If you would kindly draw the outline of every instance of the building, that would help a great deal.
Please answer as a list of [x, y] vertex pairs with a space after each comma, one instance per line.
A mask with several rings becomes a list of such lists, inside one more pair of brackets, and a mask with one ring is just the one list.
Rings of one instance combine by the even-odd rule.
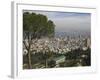
[[87, 47], [90, 48], [91, 48], [91, 41], [89, 37], [87, 40]]

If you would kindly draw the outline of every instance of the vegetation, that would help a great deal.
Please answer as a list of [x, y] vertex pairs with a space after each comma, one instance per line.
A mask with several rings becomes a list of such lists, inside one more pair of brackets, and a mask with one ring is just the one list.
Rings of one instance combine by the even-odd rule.
[[[88, 49], [84, 51], [81, 49], [74, 50], [65, 54], [54, 54], [54, 52], [50, 58], [50, 55], [45, 55], [42, 53], [38, 53], [34, 55], [34, 54], [31, 55], [31, 59], [33, 67], [31, 68], [36, 68], [35, 64], [39, 63], [37, 64], [40, 64], [37, 66], [41, 65], [45, 65], [43, 66], [47, 68], [52, 68], [56, 66], [56, 61], [52, 59], [55, 57], [58, 57], [62, 55], [63, 55], [67, 58], [66, 59], [64, 62], [60, 63], [59, 64], [60, 67], [68, 67], [83, 66], [90, 66], [91, 64], [91, 51], [90, 53], [91, 49], [89, 47]], [[24, 64], [27, 64], [28, 62], [28, 58], [25, 58], [29, 55], [24, 55]], [[26, 65], [26, 67], [25, 70], [27, 67]], [[48, 62], [45, 62], [46, 61]], [[46, 63], [48, 64], [45, 64]]]
[[[28, 53], [27, 57], [28, 59], [28, 68], [31, 69], [32, 67], [31, 55], [32, 53], [30, 49], [32, 44], [32, 40], [38, 38], [45, 37], [49, 36], [47, 37], [53, 37], [54, 36], [55, 26], [53, 22], [54, 21], [48, 20], [48, 19], [45, 15], [33, 13], [25, 12], [23, 14], [23, 39], [24, 37], [23, 43]], [[27, 39], [27, 41], [24, 40]]]
[[51, 68], [56, 66], [56, 62], [54, 60], [50, 60], [48, 63], [48, 67], [50, 67]]
[[72, 66], [78, 66], [77, 63], [78, 63], [82, 66], [90, 66], [91, 64], [91, 51], [90, 53], [91, 49], [89, 47], [88, 49], [84, 51], [81, 49], [74, 50], [65, 54], [66, 58], [66, 61], [69, 61], [65, 63], [68, 63], [66, 65], [71, 67]]
[[48, 20], [47, 16], [40, 14], [25, 12], [23, 14], [23, 28], [24, 32], [29, 32], [30, 34], [31, 36], [32, 34], [32, 38], [36, 38], [47, 37], [53, 37], [54, 35], [55, 28], [55, 24], [52, 22], [54, 21]]

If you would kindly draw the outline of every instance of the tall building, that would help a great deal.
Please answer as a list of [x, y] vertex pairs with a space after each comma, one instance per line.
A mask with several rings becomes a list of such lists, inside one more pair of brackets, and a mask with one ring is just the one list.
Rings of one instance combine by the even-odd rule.
[[90, 38], [87, 38], [87, 47], [90, 48], [91, 48], [91, 42]]
[[91, 42], [90, 38], [86, 38], [84, 41], [84, 46], [88, 48], [91, 48]]

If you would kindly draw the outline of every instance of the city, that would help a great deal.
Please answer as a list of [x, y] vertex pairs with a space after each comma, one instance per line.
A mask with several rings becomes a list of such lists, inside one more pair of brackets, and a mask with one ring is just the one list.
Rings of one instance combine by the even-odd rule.
[[[66, 66], [70, 67], [69, 64], [74, 61], [75, 62], [76, 59], [76, 63], [71, 64], [73, 65], [72, 66], [76, 65], [74, 66], [85, 66], [82, 63], [83, 58], [87, 58], [89, 57], [87, 52], [87, 54], [84, 53], [85, 52], [89, 49], [91, 49], [91, 45], [90, 38], [81, 38], [83, 37], [75, 38], [77, 39], [67, 37], [63, 38], [59, 37], [61, 38], [48, 38], [36, 39], [32, 40], [31, 50], [33, 58], [35, 58], [33, 59], [37, 58], [36, 62], [34, 59], [33, 65], [32, 64], [33, 68], [46, 68], [57, 67], [55, 68], [60, 67], [68, 67]], [[78, 55], [77, 57], [81, 57], [82, 58], [73, 59], [76, 58], [75, 57], [71, 59], [68, 59], [72, 57], [72, 56], [68, 58], [67, 58], [70, 52], [70, 55], [72, 51], [73, 51], [77, 50], [75, 51], [80, 50], [80, 53], [76, 53], [75, 54], [75, 55], [79, 54]], [[27, 51], [24, 45], [24, 56], [27, 55]], [[27, 64], [25, 65], [24, 63], [24, 67], [26, 66], [27, 68]], [[28, 44], [27, 40], [24, 41]], [[83, 53], [82, 55], [81, 52], [83, 52]], [[47, 60], [46, 58], [47, 56]], [[89, 66], [88, 64], [87, 66]]]
[[91, 17], [90, 13], [84, 13], [66, 12], [42, 11], [30, 11], [24, 10], [23, 13], [23, 42], [23, 69], [37, 69], [52, 68], [77, 67], [91, 66]]

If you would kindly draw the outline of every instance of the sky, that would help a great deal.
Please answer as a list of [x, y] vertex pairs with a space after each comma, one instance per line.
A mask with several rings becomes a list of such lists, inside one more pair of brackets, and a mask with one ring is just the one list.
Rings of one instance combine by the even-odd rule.
[[50, 11], [52, 12], [48, 11], [27, 11], [29, 12], [33, 12], [37, 14], [42, 14], [47, 16], [49, 20], [52, 20], [56, 26], [55, 27], [55, 32], [70, 32], [75, 33], [75, 32], [80, 34], [81, 33], [90, 33], [91, 27], [91, 14], [89, 13], [81, 13], [77, 12], [79, 13], [75, 12], [56, 12], [52, 11], [54, 12]]

